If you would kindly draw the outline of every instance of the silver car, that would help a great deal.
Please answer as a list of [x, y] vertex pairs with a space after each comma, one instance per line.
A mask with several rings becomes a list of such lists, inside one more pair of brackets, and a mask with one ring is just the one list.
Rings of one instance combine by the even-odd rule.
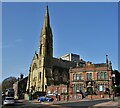
[[14, 97], [5, 97], [3, 104], [4, 105], [14, 105], [15, 103]]

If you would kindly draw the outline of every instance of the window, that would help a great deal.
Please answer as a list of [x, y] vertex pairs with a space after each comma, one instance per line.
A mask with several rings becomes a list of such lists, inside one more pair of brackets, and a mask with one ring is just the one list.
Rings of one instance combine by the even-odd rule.
[[76, 74], [73, 74], [73, 79], [75, 82], [76, 78]]
[[100, 72], [98, 72], [97, 74], [97, 78], [99, 81], [101, 74], [100, 76]]
[[80, 91], [84, 92], [82, 91], [84, 91], [84, 87], [83, 84], [80, 84]]
[[76, 84], [76, 92], [79, 92], [80, 91], [80, 87], [79, 84]]
[[106, 71], [104, 74], [105, 79], [108, 79], [108, 73]]
[[33, 65], [33, 70], [36, 70], [37, 68], [37, 64], [35, 62]]
[[104, 72], [101, 72], [101, 79], [104, 79]]
[[39, 76], [40, 82], [41, 80], [41, 73], [40, 71]]
[[72, 91], [75, 92], [75, 84], [72, 84]]
[[40, 46], [40, 54], [42, 54], [42, 43]]
[[92, 73], [87, 73], [87, 80], [92, 80]]
[[82, 80], [82, 73], [79, 74], [79, 79]]
[[76, 74], [77, 80], [79, 80], [79, 74]]

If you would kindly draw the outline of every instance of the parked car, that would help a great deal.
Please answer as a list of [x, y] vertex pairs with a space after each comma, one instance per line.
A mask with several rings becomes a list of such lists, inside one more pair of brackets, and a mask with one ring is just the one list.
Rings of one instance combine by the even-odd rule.
[[38, 96], [38, 101], [41, 102], [46, 102], [44, 101], [52, 102], [54, 99], [48, 96], [44, 97], [46, 96], [40, 96], [39, 98]]
[[4, 102], [3, 100], [3, 105], [14, 105], [15, 103], [14, 97], [5, 97]]

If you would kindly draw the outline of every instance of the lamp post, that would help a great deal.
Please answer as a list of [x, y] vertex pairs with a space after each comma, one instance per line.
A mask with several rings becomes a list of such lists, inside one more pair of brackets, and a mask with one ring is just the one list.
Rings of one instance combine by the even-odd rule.
[[114, 102], [115, 92], [115, 74], [112, 74], [112, 79], [113, 85], [112, 83], [113, 87], [113, 100]]

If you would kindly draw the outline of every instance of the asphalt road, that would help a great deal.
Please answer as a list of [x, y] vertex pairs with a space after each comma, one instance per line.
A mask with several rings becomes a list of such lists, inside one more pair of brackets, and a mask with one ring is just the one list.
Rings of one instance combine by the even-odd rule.
[[2, 108], [63, 108], [64, 105], [64, 108], [74, 108], [75, 106], [79, 108], [87, 108], [93, 105], [104, 102], [110, 101], [110, 99], [105, 99], [103, 100], [97, 100], [87, 101], [73, 102], [63, 103], [57, 104], [59, 103], [52, 105], [38, 103], [34, 103], [26, 101], [27, 102], [16, 102], [14, 106], [13, 105], [9, 106], [11, 105], [7, 106], [2, 106]]

